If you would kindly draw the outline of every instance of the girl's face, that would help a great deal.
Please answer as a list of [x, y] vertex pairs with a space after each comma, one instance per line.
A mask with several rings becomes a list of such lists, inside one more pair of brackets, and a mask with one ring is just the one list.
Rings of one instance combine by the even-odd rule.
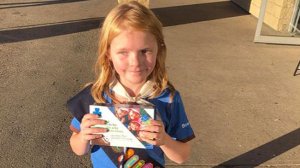
[[130, 122], [129, 124], [132, 130], [137, 131], [139, 131], [140, 127], [140, 124], [136, 122]]
[[121, 109], [121, 108], [117, 110], [117, 114], [120, 118], [126, 116], [127, 115], [129, 111], [125, 109]]
[[109, 55], [114, 67], [120, 78], [120, 82], [124, 85], [129, 88], [140, 86], [140, 87], [146, 82], [147, 78], [151, 73], [155, 67], [157, 54], [158, 50], [157, 43], [155, 37], [151, 33], [129, 29], [123, 30], [120, 34], [113, 39], [110, 46]]
[[129, 117], [131, 120], [138, 119], [140, 118], [140, 114], [138, 112], [131, 110], [129, 113]]

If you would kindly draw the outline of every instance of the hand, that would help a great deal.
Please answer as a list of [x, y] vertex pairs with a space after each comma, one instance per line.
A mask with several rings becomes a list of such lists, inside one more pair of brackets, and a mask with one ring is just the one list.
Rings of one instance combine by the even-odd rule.
[[153, 145], [155, 145], [160, 146], [165, 144], [166, 137], [167, 135], [165, 132], [164, 126], [163, 122], [156, 120], [151, 120], [150, 124], [145, 125], [143, 124], [141, 125], [139, 133], [139, 136], [141, 139], [142, 140]]
[[90, 140], [97, 139], [102, 137], [104, 136], [100, 133], [104, 133], [108, 131], [106, 128], [101, 128], [93, 127], [91, 126], [98, 125], [105, 125], [106, 123], [106, 121], [99, 118], [99, 116], [94, 114], [85, 114], [83, 118], [80, 126], [81, 130], [79, 134], [80, 135], [80, 139], [85, 142]]

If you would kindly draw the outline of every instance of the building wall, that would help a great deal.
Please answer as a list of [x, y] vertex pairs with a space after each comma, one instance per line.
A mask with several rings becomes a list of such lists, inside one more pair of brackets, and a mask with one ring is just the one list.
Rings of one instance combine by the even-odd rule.
[[[268, 0], [268, 2], [265, 15], [264, 22], [265, 23], [274, 29], [281, 32], [287, 32], [292, 16], [296, 0]], [[259, 16], [259, 13], [261, 4], [261, 0], [231, 0], [246, 10], [253, 15], [257, 17]]]

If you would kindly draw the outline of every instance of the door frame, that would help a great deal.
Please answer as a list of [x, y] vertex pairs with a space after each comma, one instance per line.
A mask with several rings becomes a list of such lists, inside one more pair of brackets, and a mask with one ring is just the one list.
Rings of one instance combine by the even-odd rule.
[[[267, 35], [263, 35], [261, 34], [262, 30], [263, 22], [265, 16], [267, 4], [268, 0], [262, 0], [261, 2], [261, 6], [260, 10], [259, 15], [257, 26], [254, 39], [254, 42], [259, 43], [263, 43], [280, 44], [296, 45], [300, 45], [300, 37], [284, 37]], [[297, 0], [296, 3], [299, 3], [299, 0]], [[297, 7], [296, 5], [295, 8]], [[294, 11], [295, 13], [295, 10]]]

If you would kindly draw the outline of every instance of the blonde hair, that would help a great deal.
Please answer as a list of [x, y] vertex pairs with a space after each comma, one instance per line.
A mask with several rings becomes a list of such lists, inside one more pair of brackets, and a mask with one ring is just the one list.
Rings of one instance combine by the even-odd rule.
[[169, 82], [165, 67], [166, 53], [166, 46], [164, 42], [164, 38], [162, 32], [162, 25], [153, 12], [142, 5], [136, 1], [132, 1], [132, 2], [120, 4], [109, 12], [102, 26], [100, 34], [98, 57], [95, 66], [95, 71], [96, 79], [93, 84], [92, 88], [91, 93], [96, 103], [105, 103], [104, 93], [111, 97], [113, 101], [117, 101], [114, 97], [110, 92], [109, 87], [110, 83], [118, 76], [113, 67], [112, 63], [109, 59], [108, 54], [111, 42], [120, 32], [126, 28], [130, 28], [142, 31], [149, 32], [155, 36], [157, 43], [158, 47], [158, 51], [157, 55], [156, 64], [152, 73], [148, 76], [148, 80], [153, 80], [156, 85], [152, 98], [158, 96], [163, 90], [163, 89], [168, 87], [171, 91], [172, 95], [175, 93], [175, 89], [171, 83]]
[[136, 1], [142, 4], [148, 8], [149, 8], [149, 0], [118, 0], [118, 3], [127, 3], [131, 1]]

